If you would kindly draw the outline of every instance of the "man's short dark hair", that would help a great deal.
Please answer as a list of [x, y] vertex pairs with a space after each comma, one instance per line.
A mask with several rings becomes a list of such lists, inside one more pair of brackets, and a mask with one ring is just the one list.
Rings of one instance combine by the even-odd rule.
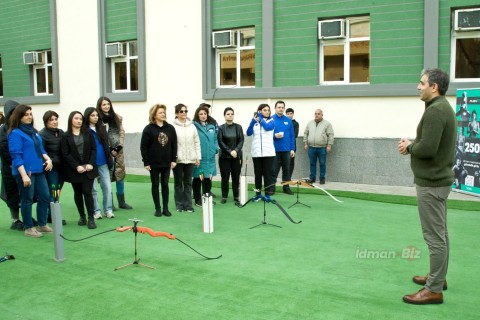
[[291, 112], [292, 113], [294, 113], [294, 110], [291, 108], [287, 108], [286, 111], [287, 114]]
[[424, 69], [422, 72], [422, 76], [425, 75], [427, 76], [429, 85], [433, 87], [433, 84], [437, 84], [439, 93], [442, 97], [443, 96], [445, 95], [448, 89], [449, 85], [449, 76], [447, 73], [440, 69], [436, 68], [431, 68], [429, 69]]

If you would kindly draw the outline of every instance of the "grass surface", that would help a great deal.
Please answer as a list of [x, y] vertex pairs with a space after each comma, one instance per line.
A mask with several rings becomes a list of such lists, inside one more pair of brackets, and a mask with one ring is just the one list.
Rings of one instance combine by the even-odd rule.
[[[67, 238], [78, 239], [123, 225], [131, 225], [129, 218], [137, 217], [143, 220], [139, 225], [172, 233], [205, 255], [212, 256], [223, 254], [222, 259], [206, 261], [178, 241], [138, 234], [138, 256], [141, 262], [156, 268], [152, 270], [136, 265], [116, 271], [116, 267], [132, 262], [134, 258], [134, 236], [132, 232], [111, 232], [79, 242], [65, 242], [65, 262], [54, 262], [53, 235], [37, 239], [27, 238], [20, 232], [10, 230], [6, 206], [1, 202], [0, 209], [4, 217], [0, 222], [0, 251], [15, 255], [17, 259], [0, 264], [0, 280], [1, 288], [0, 311], [2, 319], [230, 319], [474, 319], [478, 319], [480, 294], [476, 293], [480, 280], [475, 275], [480, 259], [472, 248], [477, 242], [480, 225], [479, 212], [454, 209], [449, 210], [449, 231], [452, 247], [448, 277], [449, 289], [444, 293], [445, 304], [437, 306], [412, 306], [401, 302], [402, 296], [421, 289], [411, 281], [412, 275], [428, 273], [428, 253], [422, 237], [416, 206], [361, 200], [341, 195], [341, 205], [322, 195], [305, 193], [300, 196], [301, 202], [310, 206], [297, 205], [287, 210], [294, 219], [304, 221], [298, 225], [291, 224], [273, 204], [266, 204], [266, 221], [282, 228], [265, 225], [249, 229], [263, 221], [264, 203], [252, 203], [241, 209], [234, 206], [232, 201], [214, 206], [215, 233], [203, 234], [200, 210], [192, 214], [174, 212], [171, 218], [154, 218], [149, 184], [137, 177], [129, 176], [126, 188], [127, 200], [135, 210], [116, 210], [116, 219], [100, 219], [96, 231], [75, 225], [78, 218], [70, 185], [66, 185], [62, 194], [62, 212], [68, 223], [63, 230]], [[274, 198], [286, 208], [296, 201], [296, 197], [278, 194]], [[365, 258], [366, 250], [386, 258]], [[401, 257], [405, 252], [415, 252], [416, 258]], [[174, 206], [172, 198], [169, 206], [173, 213]], [[218, 196], [221, 190], [213, 189]]]

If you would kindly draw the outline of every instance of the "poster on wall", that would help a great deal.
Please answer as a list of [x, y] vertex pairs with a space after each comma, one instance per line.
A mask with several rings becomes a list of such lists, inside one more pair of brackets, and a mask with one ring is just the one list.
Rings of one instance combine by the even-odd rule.
[[478, 118], [480, 111], [480, 88], [476, 89], [458, 89], [456, 96], [457, 140], [453, 171], [454, 171], [454, 182], [452, 186], [454, 190], [480, 196], [480, 125]]

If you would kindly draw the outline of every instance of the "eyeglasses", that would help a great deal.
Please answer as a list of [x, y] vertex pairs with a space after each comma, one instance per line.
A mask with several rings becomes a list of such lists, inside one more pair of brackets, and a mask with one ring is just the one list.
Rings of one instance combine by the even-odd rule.
[[188, 113], [188, 110], [181, 110], [178, 112], [182, 114], [183, 113]]

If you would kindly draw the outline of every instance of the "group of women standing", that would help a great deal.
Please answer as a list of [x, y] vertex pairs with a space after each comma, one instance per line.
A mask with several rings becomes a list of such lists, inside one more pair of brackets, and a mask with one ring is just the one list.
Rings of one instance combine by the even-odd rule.
[[[71, 182], [74, 193], [74, 200], [80, 216], [78, 225], [87, 225], [91, 229], [96, 228], [95, 215], [97, 209], [97, 218], [101, 218], [94, 181], [99, 176], [104, 198], [103, 205], [105, 216], [111, 218], [113, 208], [111, 186], [111, 169], [116, 168], [113, 177], [117, 184], [117, 194], [120, 208], [132, 208], [125, 203], [123, 181], [125, 174], [122, 151], [124, 132], [120, 118], [114, 111], [110, 100], [105, 97], [99, 97], [96, 108], [87, 108], [83, 114], [78, 111], [71, 112], [68, 119], [68, 127], [66, 133], [58, 128], [58, 113], [48, 110], [43, 117], [45, 127], [39, 132], [35, 129], [31, 106], [11, 103], [13, 111], [8, 113], [6, 133], [8, 138], [8, 152], [2, 144], [2, 161], [7, 152], [11, 158], [11, 173], [17, 185], [6, 186], [10, 189], [17, 186], [20, 197], [20, 208], [23, 224], [18, 217], [12, 217], [16, 230], [23, 230], [26, 236], [41, 238], [42, 234], [53, 230], [46, 224], [49, 219], [49, 202], [53, 200], [53, 190], [61, 189], [64, 181]], [[37, 222], [32, 217], [32, 205], [35, 197], [37, 201]], [[35, 229], [34, 223], [39, 224]]]
[[[226, 123], [219, 127], [209, 113], [209, 104], [202, 103], [196, 110], [192, 121], [188, 116], [188, 108], [183, 104], [175, 105], [175, 118], [170, 125], [166, 120], [166, 105], [154, 105], [150, 110], [149, 124], [143, 130], [140, 148], [145, 169], [150, 172], [152, 197], [155, 205], [155, 216], [171, 216], [168, 206], [168, 180], [171, 168], [173, 170], [175, 207], [177, 212], [194, 212], [193, 204], [202, 207], [201, 198], [202, 194], [211, 194], [212, 179], [216, 174], [216, 165], [215, 156], [220, 150], [219, 163], [222, 179], [222, 204], [227, 202], [229, 187], [229, 177], [232, 176], [232, 187], [235, 203], [239, 204], [239, 181], [242, 158], [242, 150], [244, 138], [241, 126], [233, 122], [234, 112], [232, 108], [226, 108], [224, 114]], [[159, 199], [159, 182], [161, 186], [163, 211]]]

